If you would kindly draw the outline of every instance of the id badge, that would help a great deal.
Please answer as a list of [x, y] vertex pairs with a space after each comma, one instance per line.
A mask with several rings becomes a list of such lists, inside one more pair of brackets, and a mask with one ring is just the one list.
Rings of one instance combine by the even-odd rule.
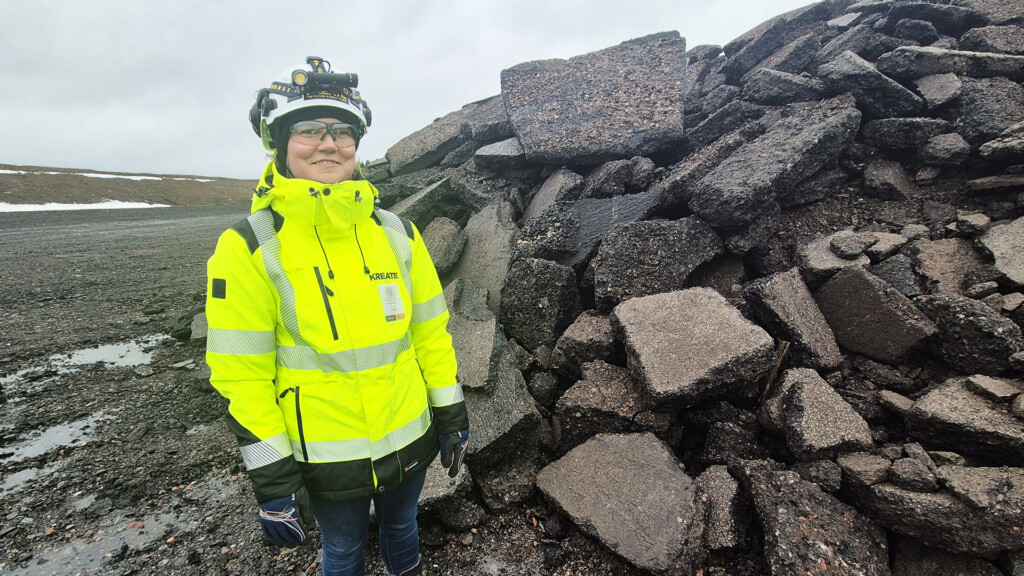
[[378, 286], [382, 305], [386, 321], [391, 322], [405, 319], [405, 313], [400, 291], [397, 284], [384, 284]]

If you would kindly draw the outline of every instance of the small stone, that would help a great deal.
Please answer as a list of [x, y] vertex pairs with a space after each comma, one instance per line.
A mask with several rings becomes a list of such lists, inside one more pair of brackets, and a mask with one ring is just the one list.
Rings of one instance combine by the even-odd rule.
[[546, 407], [551, 407], [557, 398], [559, 382], [557, 376], [549, 372], [543, 371], [537, 371], [532, 374], [528, 386], [529, 391], [535, 400]]
[[977, 374], [967, 378], [965, 382], [967, 388], [973, 392], [993, 401], [1002, 403], [1010, 400], [1019, 395], [1021, 391], [1018, 387], [1005, 380], [984, 375]]
[[806, 462], [798, 462], [793, 465], [792, 470], [797, 472], [801, 478], [807, 481], [819, 485], [825, 492], [836, 492], [840, 488], [842, 476], [842, 470], [836, 463], [831, 460], [824, 459]]
[[[996, 162], [1009, 164], [1017, 162], [1024, 158], [1024, 122], [1018, 122], [1001, 133], [1000, 137], [981, 145], [978, 151], [982, 157]], [[1008, 173], [1016, 167], [1011, 166]]]
[[1008, 494], [1013, 485], [1006, 468], [983, 468], [952, 466], [945, 466], [937, 470], [937, 475], [945, 486], [970, 507], [975, 508], [989, 508], [1005, 501]]
[[831, 250], [831, 239], [839, 233], [829, 236], [817, 235], [801, 241], [797, 254], [798, 265], [802, 276], [808, 287], [812, 289], [817, 287], [840, 271], [850, 267], [859, 266], [866, 266], [870, 264], [870, 258], [865, 255], [852, 260], [840, 258]]
[[828, 21], [827, 25], [832, 28], [838, 28], [842, 29], [850, 27], [854, 23], [863, 15], [859, 12], [851, 12]]
[[866, 249], [878, 242], [878, 238], [874, 234], [866, 233], [841, 232], [832, 237], [830, 243], [830, 247], [833, 253], [842, 258], [852, 260], [864, 253]]
[[930, 234], [930, 230], [926, 225], [920, 224], [908, 224], [901, 229], [901, 235], [905, 237], [909, 240], [912, 240], [924, 238], [928, 238]]
[[154, 370], [151, 366], [147, 365], [143, 365], [135, 368], [134, 373], [139, 376], [146, 377], [150, 376], [154, 374]]
[[191, 365], [194, 366], [194, 362], [191, 358], [183, 361], [175, 363], [170, 365], [170, 368], [175, 369], [183, 369], [187, 368]]
[[956, 100], [962, 91], [963, 84], [959, 77], [951, 73], [925, 76], [914, 81], [918, 91], [925, 100], [929, 109], [938, 108]]
[[130, 442], [135, 442], [141, 439], [147, 435], [149, 431], [149, 425], [145, 422], [141, 422], [136, 426], [135, 426], [129, 434], [127, 438]]
[[887, 444], [877, 449], [877, 455], [890, 461], [893, 461], [904, 456], [904, 451], [902, 446], [897, 444]]
[[456, 498], [450, 500], [439, 506], [440, 519], [447, 529], [457, 532], [469, 530], [478, 525], [483, 521], [485, 513], [482, 507], [474, 502], [460, 498]]
[[878, 398], [883, 407], [887, 408], [904, 417], [913, 407], [914, 401], [902, 395], [892, 391], [887, 390], [883, 390], [878, 393]]
[[907, 238], [900, 234], [879, 232], [872, 235], [876, 236], [877, 242], [868, 247], [864, 252], [869, 256], [873, 262], [878, 262], [886, 259], [895, 254], [908, 242]]
[[939, 35], [934, 25], [930, 22], [923, 20], [903, 19], [896, 23], [894, 34], [894, 38], [913, 40], [918, 42], [923, 45], [931, 44], [939, 39]]
[[917, 442], [913, 442], [903, 445], [903, 453], [906, 457], [915, 459], [923, 463], [929, 470], [934, 472], [936, 465], [931, 459], [926, 450]]
[[914, 305], [934, 320], [939, 328], [936, 340], [932, 342], [933, 349], [946, 362], [964, 373], [998, 374], [1010, 368], [1009, 356], [1024, 349], [1024, 337], [1019, 326], [983, 302], [951, 294], [933, 294], [914, 298]]
[[967, 189], [974, 192], [983, 193], [992, 193], [1007, 190], [1014, 190], [1024, 186], [1024, 174], [1012, 174], [986, 177], [980, 178], [966, 182]]
[[976, 236], [984, 233], [988, 231], [991, 225], [991, 218], [983, 214], [962, 214], [958, 216], [957, 225], [957, 230], [961, 233], [970, 236]]
[[1017, 292], [1004, 295], [1003, 312], [1012, 312], [1019, 309], [1024, 302], [1024, 294]]
[[922, 166], [915, 174], [914, 182], [920, 186], [931, 186], [935, 184], [941, 174], [942, 170], [939, 166]]
[[868, 164], [864, 172], [864, 194], [871, 197], [886, 200], [908, 201], [912, 197], [913, 186], [906, 174], [901, 164], [885, 160], [876, 160]]
[[971, 146], [962, 136], [956, 133], [936, 135], [928, 140], [918, 151], [918, 159], [927, 164], [934, 166], [956, 166], [961, 164], [969, 157], [971, 150]]
[[1011, 405], [1011, 410], [1014, 416], [1021, 419], [1024, 419], [1024, 394], [1017, 396], [1014, 400]]
[[[979, 240], [985, 251], [993, 256], [996, 269], [1005, 275], [1010, 283], [1016, 285], [1024, 285], [1024, 258], [1022, 254], [1024, 246], [1024, 216], [1011, 222], [994, 226], [986, 233]], [[1024, 186], [1024, 174], [1018, 176]]]
[[1002, 294], [995, 293], [997, 294], [991, 294], [987, 296], [980, 299], [980, 301], [986, 304], [993, 310], [1001, 313], [1003, 309], [1004, 305], [1004, 300]]
[[925, 340], [938, 331], [934, 323], [923, 313], [918, 310], [910, 300], [883, 280], [861, 268], [847, 268], [834, 276], [814, 292], [814, 298], [833, 332], [839, 345], [851, 351], [883, 363], [898, 364]]
[[994, 281], [990, 281], [988, 282], [984, 282], [972, 285], [965, 290], [965, 296], [974, 299], [980, 299], [990, 295], [998, 291], [998, 283]]
[[954, 452], [948, 451], [929, 451], [928, 454], [935, 464], [935, 465], [940, 467], [949, 465], [962, 466], [966, 465], [966, 458]]
[[460, 538], [460, 542], [464, 545], [467, 546], [473, 545], [474, 537], [472, 533], [467, 533]]
[[886, 480], [892, 464], [888, 458], [864, 452], [840, 455], [836, 460], [843, 473], [843, 478], [855, 484], [863, 486], [871, 486]]
[[924, 463], [915, 458], [902, 458], [893, 462], [889, 474], [890, 480], [899, 487], [909, 490], [920, 492], [935, 492], [941, 489], [936, 478]]

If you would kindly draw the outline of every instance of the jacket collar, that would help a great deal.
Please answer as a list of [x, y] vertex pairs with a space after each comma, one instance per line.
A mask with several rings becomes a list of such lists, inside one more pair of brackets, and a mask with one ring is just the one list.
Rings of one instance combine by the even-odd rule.
[[378, 191], [367, 180], [349, 180], [334, 184], [326, 184], [309, 180], [285, 177], [278, 172], [274, 162], [269, 162], [257, 187], [252, 201], [251, 212], [255, 212], [268, 206], [283, 216], [287, 225], [297, 225], [302, 228], [315, 226], [321, 235], [333, 232], [343, 232], [371, 217], [378, 197]]

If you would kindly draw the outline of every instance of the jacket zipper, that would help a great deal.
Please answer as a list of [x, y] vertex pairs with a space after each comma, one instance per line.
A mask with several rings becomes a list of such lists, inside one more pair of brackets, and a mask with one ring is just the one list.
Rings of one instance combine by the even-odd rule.
[[332, 334], [334, 340], [337, 341], [339, 338], [335, 321], [329, 299], [329, 296], [333, 294], [325, 284], [318, 266], [313, 268], [318, 282], [324, 303]]
[[309, 460], [304, 434], [301, 412], [300, 401], [300, 386], [295, 386], [297, 387], [285, 389], [278, 397], [283, 398], [290, 392], [293, 392], [295, 397], [295, 405], [297, 425], [299, 434], [301, 448], [304, 462], [308, 462]]

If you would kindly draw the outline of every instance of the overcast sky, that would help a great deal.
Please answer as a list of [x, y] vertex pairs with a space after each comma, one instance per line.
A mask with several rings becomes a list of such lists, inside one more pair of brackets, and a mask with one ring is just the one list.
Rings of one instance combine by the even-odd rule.
[[246, 117], [256, 91], [310, 55], [325, 57], [337, 72], [358, 72], [360, 92], [373, 111], [373, 124], [359, 149], [360, 160], [378, 159], [398, 140], [463, 105], [500, 93], [500, 71], [526, 61], [577, 56], [657, 32], [676, 30], [693, 46], [726, 43], [769, 18], [810, 3], [806, 0], [501, 0], [405, 0], [268, 2], [263, 0], [1, 0], [0, 5], [0, 90], [0, 164], [77, 168], [114, 171], [215, 176], [256, 179], [267, 158]]

